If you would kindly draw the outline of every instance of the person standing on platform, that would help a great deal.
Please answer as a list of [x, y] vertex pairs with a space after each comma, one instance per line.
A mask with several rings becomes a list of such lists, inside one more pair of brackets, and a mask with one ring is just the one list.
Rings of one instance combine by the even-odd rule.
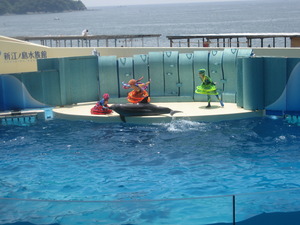
[[206, 94], [207, 96], [208, 102], [208, 106], [207, 104], [206, 108], [210, 108], [211, 106], [211, 95], [215, 95], [220, 103], [221, 106], [224, 107], [224, 104], [222, 100], [220, 99], [219, 94], [217, 91], [215, 83], [211, 80], [211, 78], [206, 75], [206, 70], [204, 69], [200, 69], [199, 72], [199, 76], [202, 82], [201, 85], [196, 87], [195, 93], [200, 94]]
[[150, 81], [149, 81], [145, 83], [139, 82], [144, 78], [142, 77], [137, 80], [133, 79], [131, 79], [127, 84], [123, 82], [122, 81], [122, 85], [124, 89], [129, 89], [129, 88], [133, 89], [132, 91], [128, 93], [128, 95], [127, 100], [130, 102], [135, 104], [140, 103], [150, 103], [150, 98], [148, 93], [146, 90], [148, 87], [150, 83]]

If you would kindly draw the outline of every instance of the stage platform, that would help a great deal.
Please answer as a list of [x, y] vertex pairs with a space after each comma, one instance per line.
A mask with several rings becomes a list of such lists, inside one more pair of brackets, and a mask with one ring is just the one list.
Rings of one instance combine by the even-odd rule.
[[[143, 116], [125, 117], [126, 123], [157, 123], [170, 122], [173, 120], [182, 120], [182, 119], [194, 121], [205, 122], [211, 122], [220, 121], [241, 119], [255, 117], [260, 117], [264, 115], [264, 111], [256, 111], [246, 110], [237, 106], [235, 103], [225, 103], [225, 107], [221, 107], [218, 102], [211, 102], [211, 108], [206, 108], [207, 102], [172, 102], [164, 103], [158, 102], [160, 103], [151, 103], [160, 106], [167, 107], [175, 111], [181, 111], [176, 113], [172, 116], [169, 114], [163, 114], [156, 116]], [[96, 102], [89, 102], [87, 103], [81, 103], [74, 105], [54, 108], [53, 110], [55, 118], [58, 118], [70, 120], [85, 120], [98, 122], [105, 123], [119, 123], [123, 122], [120, 117], [120, 115], [115, 112], [111, 114], [105, 115], [92, 115], [89, 110], [94, 106]]]

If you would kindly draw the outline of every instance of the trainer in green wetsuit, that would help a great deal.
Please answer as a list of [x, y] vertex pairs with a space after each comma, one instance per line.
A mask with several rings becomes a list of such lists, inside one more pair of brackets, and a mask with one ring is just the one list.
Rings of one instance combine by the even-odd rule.
[[211, 103], [210, 105], [211, 99], [210, 95], [215, 95], [220, 103], [222, 107], [224, 107], [224, 103], [222, 101], [219, 97], [219, 93], [217, 91], [215, 83], [211, 80], [211, 78], [204, 74], [206, 73], [205, 69], [200, 69], [199, 72], [199, 76], [202, 82], [202, 84], [201, 85], [196, 87], [195, 93], [200, 94], [206, 94], [208, 99], [208, 105], [205, 107], [207, 108], [211, 107]]

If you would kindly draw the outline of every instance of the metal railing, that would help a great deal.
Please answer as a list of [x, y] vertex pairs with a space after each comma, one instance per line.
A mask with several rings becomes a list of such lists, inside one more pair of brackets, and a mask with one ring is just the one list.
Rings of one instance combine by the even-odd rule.
[[[0, 198], [0, 220], [4, 223], [10, 223], [12, 219], [15, 221], [25, 221], [40, 224], [49, 223], [70, 224], [77, 225], [84, 221], [85, 224], [93, 224], [93, 221], [102, 221], [96, 224], [130, 223], [137, 224], [170, 224], [177, 225], [181, 224], [192, 225], [224, 223], [235, 225], [239, 221], [248, 220], [255, 216], [256, 225], [265, 224], [272, 224], [272, 220], [277, 219], [283, 216], [283, 219], [289, 219], [289, 213], [293, 216], [298, 212], [300, 218], [300, 211], [299, 200], [300, 188], [294, 188], [284, 190], [259, 192], [257, 193], [247, 193], [231, 195], [166, 199], [133, 199], [140, 197], [137, 195], [124, 195], [118, 200], [105, 200], [101, 201], [95, 200], [89, 200], [85, 201], [77, 200], [53, 200], [33, 199], [11, 198]], [[278, 214], [274, 218], [274, 213]], [[284, 212], [284, 216], [280, 214]]]
[[18, 36], [13, 38], [21, 40], [40, 44], [45, 46], [54, 47], [144, 47], [149, 45], [154, 46], [159, 46], [159, 38], [162, 34], [140, 34], [136, 35], [89, 35], [85, 36], [71, 35], [49, 36], [31, 36], [33, 37], [25, 36]]
[[175, 46], [184, 47], [191, 47], [196, 44], [200, 47], [262, 47], [285, 47], [283, 48], [292, 47], [300, 47], [300, 33], [227, 33], [223, 34], [201, 34], [183, 35], [179, 35], [167, 36], [171, 47], [177, 47]]
[[[170, 47], [262, 47], [282, 47], [286, 48], [291, 47], [300, 47], [300, 33], [229, 33], [225, 34], [202, 34], [180, 35], [166, 36], [169, 42]], [[19, 36], [14, 38], [51, 47], [159, 47], [161, 34], [136, 34], [131, 35], [89, 35], [85, 36], [73, 35], [45, 36]], [[163, 40], [166, 44], [168, 42]]]

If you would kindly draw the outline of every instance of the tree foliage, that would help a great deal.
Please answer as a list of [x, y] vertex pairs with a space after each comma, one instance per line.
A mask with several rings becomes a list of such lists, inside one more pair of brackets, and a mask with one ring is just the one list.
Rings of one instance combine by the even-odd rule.
[[86, 8], [84, 4], [79, 0], [0, 0], [0, 15], [7, 14], [16, 14], [37, 13], [45, 13], [58, 12], [69, 11], [86, 10]]

